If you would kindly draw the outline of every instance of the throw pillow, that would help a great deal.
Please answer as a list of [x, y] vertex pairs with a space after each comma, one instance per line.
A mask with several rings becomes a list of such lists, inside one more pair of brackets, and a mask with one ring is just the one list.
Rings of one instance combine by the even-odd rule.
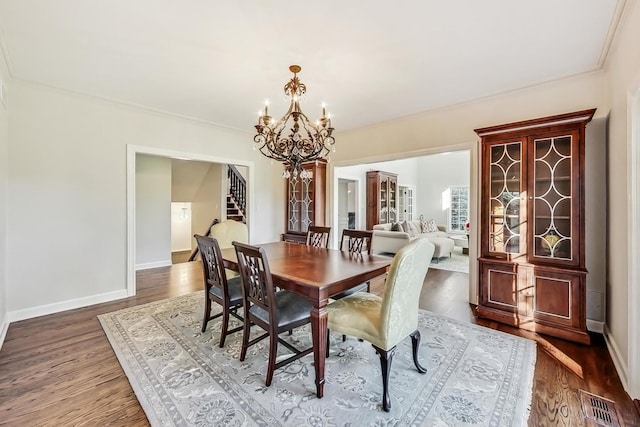
[[426, 228], [426, 232], [430, 233], [431, 232], [438, 232], [439, 230], [437, 225], [434, 219], [431, 219], [427, 221]]
[[421, 233], [426, 233], [428, 228], [427, 223], [421, 215], [420, 220], [420, 225]]
[[401, 227], [400, 223], [396, 222], [394, 223], [393, 223], [390, 229], [390, 231], [403, 231], [402, 227]]
[[401, 223], [401, 226], [404, 232], [408, 233], [410, 237], [414, 237], [414, 234], [409, 223], [406, 220]]
[[417, 224], [413, 222], [409, 222], [409, 224], [411, 231], [410, 235], [414, 236], [421, 233], [421, 227]]

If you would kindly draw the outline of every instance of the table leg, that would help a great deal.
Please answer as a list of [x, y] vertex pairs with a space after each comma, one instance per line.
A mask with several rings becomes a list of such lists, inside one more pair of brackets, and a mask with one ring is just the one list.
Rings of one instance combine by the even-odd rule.
[[314, 307], [311, 312], [311, 324], [314, 354], [314, 360], [316, 379], [317, 397], [322, 399], [324, 390], [325, 360], [326, 354], [327, 318], [326, 301], [318, 307]]

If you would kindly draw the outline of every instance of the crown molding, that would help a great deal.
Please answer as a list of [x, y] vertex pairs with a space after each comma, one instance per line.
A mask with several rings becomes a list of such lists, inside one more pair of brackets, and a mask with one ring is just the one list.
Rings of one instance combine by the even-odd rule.
[[604, 68], [610, 53], [612, 47], [617, 39], [619, 32], [620, 32], [622, 19], [629, 7], [629, 0], [618, 0], [608, 31], [598, 62], [598, 68]]

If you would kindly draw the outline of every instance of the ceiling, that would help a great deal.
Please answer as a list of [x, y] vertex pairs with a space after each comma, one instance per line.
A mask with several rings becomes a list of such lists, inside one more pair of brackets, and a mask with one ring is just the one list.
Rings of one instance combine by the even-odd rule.
[[606, 57], [625, 0], [539, 0], [535, 1], [475, 0], [409, 0], [395, 3], [379, 0], [268, 1], [156, 0], [1, 0], [0, 23], [2, 49], [12, 77], [183, 116], [251, 132], [265, 99], [270, 101], [270, 114], [279, 117], [287, 110], [282, 88], [292, 75], [287, 68], [292, 64], [301, 64], [300, 80], [308, 86], [303, 111], [312, 119], [319, 117], [322, 101], [327, 103], [337, 132], [600, 69]]

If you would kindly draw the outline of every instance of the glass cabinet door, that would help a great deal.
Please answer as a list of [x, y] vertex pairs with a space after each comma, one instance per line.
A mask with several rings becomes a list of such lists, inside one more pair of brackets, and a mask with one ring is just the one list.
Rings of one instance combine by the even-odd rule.
[[396, 207], [397, 199], [397, 184], [395, 179], [389, 178], [387, 182], [389, 187], [389, 200], [388, 204], [389, 216], [389, 222], [397, 222], [397, 205]]
[[576, 213], [572, 212], [572, 196], [573, 192], [572, 171], [572, 134], [545, 138], [533, 139], [533, 204], [532, 208], [533, 228], [532, 255], [537, 258], [545, 258], [549, 260], [569, 261], [573, 259], [573, 244], [572, 227], [573, 217]]
[[380, 178], [380, 223], [386, 223], [390, 222], [389, 215], [389, 178]]
[[524, 252], [522, 234], [521, 195], [523, 178], [522, 173], [522, 141], [515, 142], [497, 144], [489, 147], [489, 202], [487, 206], [489, 210], [488, 215], [488, 251], [494, 253], [519, 254]]
[[313, 177], [311, 170], [307, 170], [308, 176], [304, 178], [289, 179], [288, 184], [288, 231], [297, 232], [307, 232], [309, 225], [313, 223], [314, 212]]

